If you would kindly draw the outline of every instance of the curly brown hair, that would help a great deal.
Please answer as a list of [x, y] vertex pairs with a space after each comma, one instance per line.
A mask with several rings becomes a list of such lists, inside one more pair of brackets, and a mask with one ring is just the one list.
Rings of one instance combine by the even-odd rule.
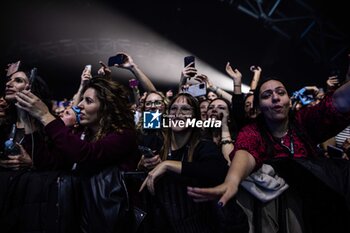
[[100, 102], [100, 108], [98, 114], [100, 120], [99, 121], [100, 128], [95, 136], [93, 140], [98, 140], [105, 136], [108, 133], [113, 132], [122, 133], [124, 129], [135, 129], [134, 120], [134, 116], [130, 108], [131, 104], [128, 98], [128, 92], [122, 85], [115, 81], [102, 78], [98, 77], [93, 78], [84, 86], [83, 93], [88, 89], [91, 88], [96, 91], [96, 95]]

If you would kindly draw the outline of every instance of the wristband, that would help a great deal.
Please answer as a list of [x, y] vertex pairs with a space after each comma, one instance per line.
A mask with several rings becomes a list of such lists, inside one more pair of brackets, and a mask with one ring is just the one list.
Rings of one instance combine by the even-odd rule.
[[221, 140], [220, 145], [231, 144], [235, 143], [234, 142], [233, 140]]

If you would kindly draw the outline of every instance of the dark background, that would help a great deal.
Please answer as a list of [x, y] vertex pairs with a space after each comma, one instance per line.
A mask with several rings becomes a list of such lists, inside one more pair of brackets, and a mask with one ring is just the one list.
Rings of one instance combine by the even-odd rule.
[[[93, 63], [96, 67], [99, 59], [105, 61], [119, 50], [130, 53], [141, 67], [147, 66], [145, 71], [159, 89], [165, 90], [175, 86], [164, 81], [158, 82], [162, 77], [151, 71], [164, 64], [158, 64], [159, 59], [166, 61], [166, 56], [161, 57], [153, 44], [140, 42], [133, 44], [134, 39], [129, 39], [119, 32], [129, 31], [131, 35], [141, 41], [148, 40], [142, 33], [127, 26], [118, 26], [118, 20], [103, 19], [97, 8], [107, 9], [108, 14], [122, 14], [149, 28], [164, 38], [176, 44], [223, 73], [227, 61], [243, 73], [243, 82], [249, 84], [252, 75], [248, 68], [252, 65], [262, 66], [264, 76], [275, 75], [284, 79], [290, 90], [295, 90], [306, 85], [324, 86], [329, 73], [337, 71], [343, 76], [347, 70], [349, 47], [349, 23], [346, 1], [337, 0], [327, 1], [306, 0], [302, 1], [289, 0], [282, 1], [278, 7], [279, 14], [286, 17], [302, 15], [310, 15], [311, 19], [275, 24], [289, 34], [289, 39], [272, 29], [272, 25], [264, 19], [254, 19], [236, 8], [247, 1], [231, 1], [209, 0], [203, 1], [187, 0], [159, 1], [113, 0], [89, 1], [85, 0], [59, 1], [11, 1], [1, 8], [1, 27], [2, 31], [0, 64], [5, 70], [6, 64], [21, 59], [39, 68], [39, 74], [48, 82], [55, 98], [71, 97], [79, 84], [81, 71], [85, 64]], [[126, 84], [130, 74], [124, 74], [113, 77], [119, 81]], [[315, 21], [317, 26], [313, 27], [303, 38], [302, 34], [311, 21]], [[116, 41], [110, 49], [99, 49], [108, 46], [106, 38]], [[306, 3], [310, 7], [306, 11], [298, 2]], [[265, 5], [270, 7], [274, 1], [264, 1]], [[85, 42], [78, 49], [75, 45], [80, 41]], [[179, 69], [174, 78], [178, 80], [181, 68]], [[116, 30], [113, 35], [107, 35], [111, 30]], [[100, 47], [95, 49], [96, 40]], [[181, 62], [184, 57], [178, 56]]]

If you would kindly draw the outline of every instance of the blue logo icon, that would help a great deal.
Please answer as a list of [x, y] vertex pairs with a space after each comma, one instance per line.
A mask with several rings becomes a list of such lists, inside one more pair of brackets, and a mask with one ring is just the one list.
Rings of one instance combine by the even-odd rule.
[[161, 127], [161, 114], [158, 109], [156, 112], [151, 112], [145, 111], [143, 114], [143, 128], [146, 129], [160, 129]]

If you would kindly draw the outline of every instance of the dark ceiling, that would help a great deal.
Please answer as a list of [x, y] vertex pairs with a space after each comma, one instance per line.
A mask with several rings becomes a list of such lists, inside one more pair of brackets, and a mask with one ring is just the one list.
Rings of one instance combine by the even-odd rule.
[[[97, 14], [97, 8], [107, 9], [109, 14], [116, 12], [124, 14], [195, 55], [218, 70], [224, 72], [226, 62], [230, 61], [233, 67], [240, 69], [244, 76], [244, 82], [249, 83], [251, 76], [249, 69], [250, 65], [261, 65], [264, 75], [276, 75], [285, 80], [290, 89], [294, 90], [305, 85], [324, 85], [328, 75], [333, 70], [339, 70], [342, 74], [347, 70], [349, 47], [349, 22], [344, 0], [323, 2], [312, 0], [295, 0], [281, 1], [275, 12], [279, 19], [308, 15], [306, 19], [292, 20], [274, 24], [263, 17], [256, 19], [244, 12], [240, 7], [254, 5], [254, 0], [247, 1], [227, 0], [212, 0], [200, 1], [190, 0], [154, 1], [118, 0], [84, 1], [72, 0], [67, 3], [46, 0], [48, 1], [13, 1], [1, 9], [2, 42], [1, 47], [2, 54], [0, 63], [1, 67], [20, 58], [38, 67], [40, 73], [48, 82], [56, 98], [71, 97], [78, 85], [82, 65], [100, 60], [105, 60], [117, 51], [111, 50], [103, 53], [97, 48], [93, 49], [89, 45], [91, 38], [100, 42], [109, 38], [106, 30], [118, 23], [107, 19], [103, 23], [99, 23], [104, 14]], [[148, 61], [147, 73], [151, 78], [157, 76], [150, 71], [158, 65], [151, 62], [157, 55], [157, 51], [148, 50], [126, 38], [129, 47], [121, 46], [116, 49], [137, 48], [139, 53], [146, 50], [146, 54], [139, 57]], [[77, 50], [71, 50], [72, 44], [83, 40], [84, 47]], [[129, 32], [142, 41], [144, 36], [137, 31]], [[161, 89], [170, 88], [168, 84], [153, 82]], [[263, 6], [272, 9], [274, 1], [266, 1]], [[145, 42], [144, 46], [155, 46]], [[122, 79], [121, 82], [126, 83], [126, 79]], [[303, 6], [304, 2], [310, 8]], [[282, 30], [287, 36], [277, 30]], [[119, 37], [114, 34], [112, 38]], [[127, 26], [122, 30], [128, 30]]]

